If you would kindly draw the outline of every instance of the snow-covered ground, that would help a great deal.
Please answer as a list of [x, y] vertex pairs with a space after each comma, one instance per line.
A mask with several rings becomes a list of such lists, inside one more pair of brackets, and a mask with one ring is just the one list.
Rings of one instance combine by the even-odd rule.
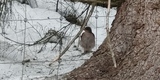
[[[79, 26], [72, 24], [65, 28], [62, 28], [70, 23], [64, 19], [62, 15], [64, 15], [55, 11], [56, 7], [56, 0], [37, 0], [38, 6], [38, 8], [32, 8], [28, 5], [21, 4], [15, 1], [13, 2], [12, 9], [12, 13], [9, 17], [7, 24], [4, 25], [6, 34], [2, 36], [1, 34], [0, 37], [0, 80], [46, 80], [50, 78], [52, 75], [52, 80], [57, 80], [57, 75], [61, 75], [69, 72], [83, 64], [84, 62], [92, 56], [92, 53], [84, 55], [81, 55], [83, 51], [81, 47], [78, 47], [79, 51], [73, 46], [78, 46], [78, 38], [62, 57], [60, 62], [54, 62], [50, 67], [49, 65], [60, 53], [59, 49], [59, 45], [55, 48], [54, 48], [56, 44], [54, 43], [48, 43], [45, 45], [41, 44], [37, 44], [32, 46], [22, 45], [24, 43], [28, 44], [32, 44], [36, 41], [40, 39], [45, 36], [45, 32], [46, 33], [51, 29], [58, 30], [63, 29], [60, 31], [66, 31], [66, 37], [63, 41], [62, 52], [64, 49], [72, 39], [77, 33], [79, 30], [80, 26]], [[103, 41], [106, 36], [106, 29], [105, 31], [106, 23], [106, 17], [107, 9], [105, 8], [100, 7], [96, 7], [93, 14], [88, 23], [87, 26], [91, 26], [92, 30], [96, 37], [96, 45], [93, 50], [94, 52]], [[77, 15], [81, 13], [86, 7], [86, 5], [78, 2], [73, 4], [74, 3], [67, 2], [60, 0], [60, 2], [59, 6], [60, 12], [63, 12], [67, 10], [71, 10], [73, 7], [76, 11]], [[111, 16], [109, 22], [110, 26], [113, 20], [116, 13], [116, 9], [111, 9], [110, 17]], [[22, 64], [22, 60], [26, 60], [26, 64]], [[24, 19], [27, 19], [27, 22], [25, 24]], [[0, 27], [0, 33], [2, 33], [2, 29]], [[82, 15], [83, 18], [86, 15]], [[20, 42], [18, 43], [15, 42]]]

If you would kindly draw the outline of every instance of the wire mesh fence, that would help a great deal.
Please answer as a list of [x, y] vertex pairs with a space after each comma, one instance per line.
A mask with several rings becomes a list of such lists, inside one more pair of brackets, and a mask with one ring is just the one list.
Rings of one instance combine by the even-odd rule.
[[[0, 79], [3, 80], [59, 80], [62, 76], [64, 74], [69, 72], [83, 64], [84, 62], [92, 56], [92, 53], [84, 55], [81, 55], [82, 51], [82, 50], [78, 45], [78, 38], [67, 51], [61, 58], [61, 59], [51, 65], [49, 65], [53, 60], [55, 58], [59, 55], [72, 39], [79, 30], [80, 29], [80, 25], [76, 25], [67, 21], [68, 20], [64, 16], [64, 13], [70, 14], [66, 11], [74, 10], [74, 13], [78, 13], [80, 14], [74, 14], [79, 18], [80, 22], [83, 18], [85, 14], [83, 14], [79, 16], [87, 7], [87, 6], [81, 3], [73, 3], [61, 0], [59, 0], [59, 3], [58, 12], [54, 12], [56, 11], [57, 1], [51, 0], [37, 0], [38, 8], [30, 8], [30, 6], [26, 4], [22, 4], [18, 2], [14, 1], [12, 1], [11, 13], [8, 16], [7, 20], [3, 21], [0, 22], [5, 24], [1, 25], [0, 48]], [[94, 28], [93, 32], [95, 33], [96, 39], [96, 46], [94, 49], [95, 51], [98, 47], [103, 41], [106, 35], [105, 29], [106, 25], [106, 12], [105, 8], [101, 8], [97, 6], [87, 25], [92, 26], [92, 28]], [[113, 20], [115, 14], [114, 14], [109, 17]]]

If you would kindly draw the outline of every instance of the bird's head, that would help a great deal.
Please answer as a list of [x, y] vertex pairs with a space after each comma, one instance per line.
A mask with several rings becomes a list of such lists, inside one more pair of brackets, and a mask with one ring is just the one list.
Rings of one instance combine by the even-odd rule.
[[89, 27], [87, 27], [83, 30], [91, 33], [92, 33], [92, 29]]

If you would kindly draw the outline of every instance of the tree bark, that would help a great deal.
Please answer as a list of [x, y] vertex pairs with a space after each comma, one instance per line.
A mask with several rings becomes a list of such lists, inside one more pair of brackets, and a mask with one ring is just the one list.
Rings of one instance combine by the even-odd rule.
[[112, 48], [115, 54], [116, 59], [117, 63], [117, 68], [114, 67], [108, 46], [108, 42], [106, 38], [102, 44], [89, 60], [88, 60], [80, 67], [74, 70], [69, 74], [64, 77], [68, 80], [160, 80], [160, 14], [160, 1], [158, 0], [126, 0], [121, 6], [118, 11], [112, 25], [111, 32], [110, 30], [111, 44]]

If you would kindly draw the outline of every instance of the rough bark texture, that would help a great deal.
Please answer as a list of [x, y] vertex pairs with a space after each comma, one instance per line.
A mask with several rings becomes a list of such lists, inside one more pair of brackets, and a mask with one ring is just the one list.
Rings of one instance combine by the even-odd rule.
[[105, 40], [99, 48], [90, 59], [86, 61], [86, 63], [81, 66], [81, 67], [74, 70], [68, 75], [66, 76], [68, 80], [160, 80], [160, 1], [158, 0], [126, 0], [121, 6], [117, 14], [112, 26], [110, 34], [112, 47], [116, 57], [117, 65], [119, 67], [115, 68], [113, 67], [113, 63], [111, 57], [108, 46], [107, 39]]

